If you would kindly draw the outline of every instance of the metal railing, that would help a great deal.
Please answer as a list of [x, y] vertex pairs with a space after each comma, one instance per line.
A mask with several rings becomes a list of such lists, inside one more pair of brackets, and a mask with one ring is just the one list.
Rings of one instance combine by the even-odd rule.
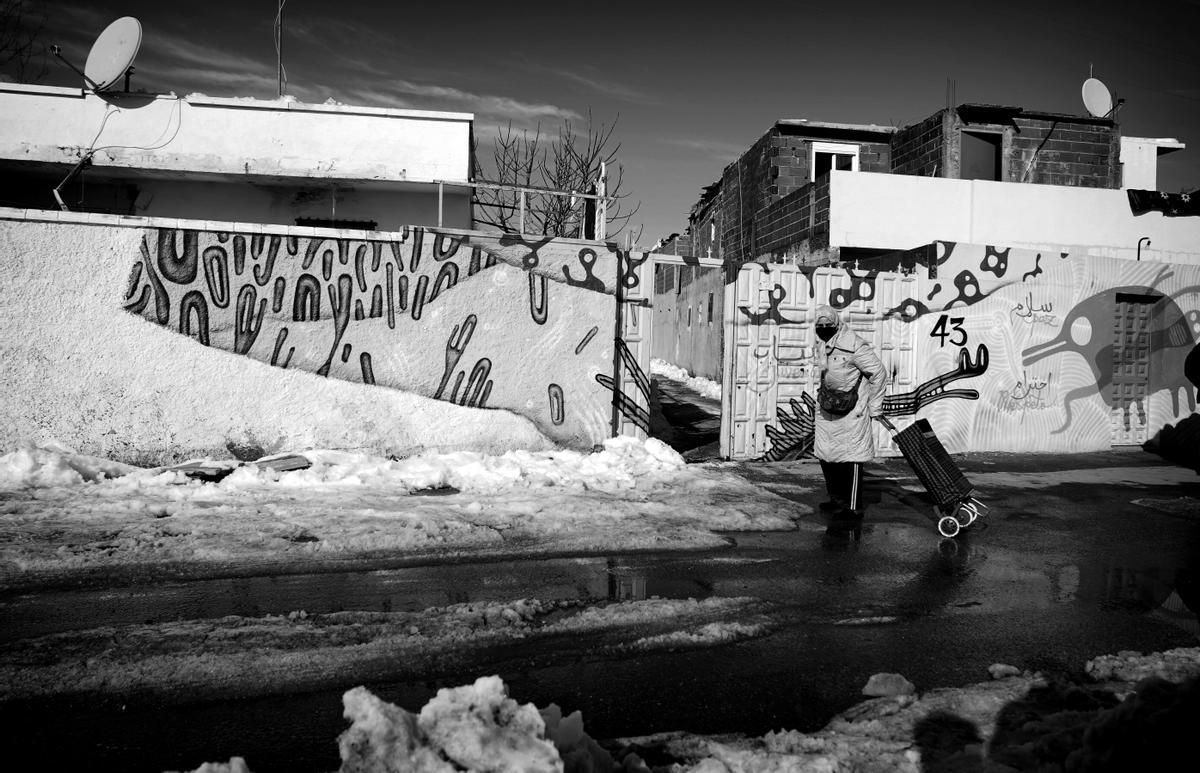
[[[519, 186], [483, 181], [434, 180], [438, 187], [438, 211], [437, 222], [439, 227], [443, 225], [443, 202], [445, 185], [475, 190], [481, 188], [492, 190], [518, 193], [518, 232], [524, 236], [525, 229], [528, 195], [567, 197], [585, 202], [592, 199], [596, 201], [593, 226], [594, 239], [601, 240], [606, 239], [607, 207], [616, 197], [604, 195], [605, 184], [603, 176], [598, 183], [598, 193], [586, 193], [528, 186]], [[482, 205], [512, 209], [512, 205], [494, 203]]]

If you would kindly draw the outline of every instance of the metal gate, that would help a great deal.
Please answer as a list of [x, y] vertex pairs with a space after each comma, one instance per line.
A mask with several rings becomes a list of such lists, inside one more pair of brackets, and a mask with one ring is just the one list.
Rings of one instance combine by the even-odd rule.
[[1140, 445], [1148, 439], [1148, 398], [1150, 391], [1150, 357], [1151, 353], [1150, 332], [1154, 297], [1118, 294], [1116, 298], [1113, 333], [1113, 367], [1111, 391], [1111, 424], [1113, 445]]
[[[815, 307], [825, 303], [839, 309], [845, 322], [877, 349], [887, 369], [891, 392], [914, 389], [916, 369], [913, 326], [894, 316], [884, 320], [886, 310], [898, 308], [904, 299], [920, 297], [917, 276], [880, 272], [858, 272], [829, 268], [803, 268], [791, 265], [750, 263], [741, 269], [735, 282], [726, 286], [724, 317], [725, 333], [722, 402], [721, 457], [731, 459], [778, 459], [787, 447], [802, 441], [805, 432], [811, 433], [812, 407], [817, 377], [811, 365], [815, 337], [812, 320]], [[877, 451], [881, 455], [898, 455], [889, 433], [876, 426]]]

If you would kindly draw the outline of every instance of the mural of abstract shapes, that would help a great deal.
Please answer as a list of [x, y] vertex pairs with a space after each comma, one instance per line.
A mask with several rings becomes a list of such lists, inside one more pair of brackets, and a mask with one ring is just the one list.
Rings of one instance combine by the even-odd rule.
[[283, 327], [278, 332], [270, 361], [271, 365], [283, 368], [287, 368], [291, 358], [295, 351], [295, 347], [290, 347], [286, 356], [282, 362], [279, 361], [279, 355], [286, 341], [288, 334], [288, 327]]
[[544, 325], [548, 317], [548, 279], [544, 276], [530, 272], [528, 276], [529, 288], [529, 304], [531, 317], [536, 324]]
[[1038, 253], [1035, 260], [1035, 265], [1033, 269], [1022, 276], [1022, 282], [1026, 281], [1044, 273], [1040, 265], [1042, 255]]
[[[998, 288], [986, 293], [982, 290], [979, 278], [972, 269], [962, 269], [953, 280], [954, 297], [945, 299], [943, 291], [947, 289], [939, 282], [934, 285], [924, 303], [911, 297], [884, 312], [884, 318], [895, 318], [909, 324], [927, 313], [948, 311], [957, 305], [970, 306], [985, 300]], [[1007, 275], [1010, 269], [1024, 270], [1028, 266], [1029, 270], [1023, 275], [1022, 281], [1035, 277], [1043, 272], [1040, 266], [1041, 254], [1022, 251], [1013, 254], [1012, 249], [986, 245], [978, 270], [992, 273], [998, 280]], [[960, 246], [956, 243], [938, 241], [936, 245], [936, 259], [931, 271], [931, 278], [936, 275], [936, 267], [947, 264]], [[969, 250], [958, 250], [957, 258], [962, 258], [965, 251], [969, 254]], [[1063, 253], [1064, 259], [1069, 254]], [[1032, 260], [1033, 266], [1027, 265]]]
[[647, 252], [641, 253], [641, 257], [636, 257], [632, 250], [617, 250], [619, 271], [618, 286], [626, 290], [631, 290], [636, 288], [640, 285], [639, 268], [650, 259], [651, 253]]
[[930, 309], [926, 305], [920, 301], [912, 298], [907, 298], [895, 307], [887, 310], [882, 315], [884, 319], [897, 318], [906, 323], [910, 323], [922, 316], [929, 313]]
[[575, 348], [575, 354], [578, 355], [584, 350], [599, 330], [597, 326], [593, 326], [585, 335], [583, 338]]
[[1196, 399], [1200, 401], [1200, 344], [1196, 344], [1185, 360], [1184, 375], [1192, 385], [1196, 387]]
[[[618, 386], [612, 377], [606, 374], [596, 374], [595, 380], [613, 393], [613, 402], [618, 411], [643, 431], [649, 433], [650, 429], [650, 420], [649, 411], [635, 400], [625, 394]], [[615, 343], [622, 366], [632, 377], [648, 406], [650, 399], [650, 381], [623, 340], [616, 338]]]
[[801, 395], [802, 405], [794, 399], [789, 400], [790, 413], [782, 408], [777, 408], [777, 417], [778, 427], [767, 425], [765, 429], [771, 445], [768, 451], [756, 460], [770, 462], [793, 460], [811, 455], [814, 441], [815, 400], [810, 394], [805, 393]]
[[539, 251], [555, 239], [551, 236], [547, 236], [536, 241], [528, 240], [522, 235], [505, 233], [500, 237], [499, 242], [501, 247], [521, 246], [529, 251], [522, 256], [522, 265], [527, 270], [531, 270], [540, 266], [540, 258]]
[[578, 279], [573, 277], [568, 266], [563, 266], [561, 270], [568, 284], [572, 286], [602, 293], [605, 289], [603, 281], [596, 276], [594, 270], [599, 257], [592, 248], [583, 248], [579, 252], [577, 257], [584, 270], [584, 278]]
[[208, 307], [204, 296], [201, 292], [193, 290], [186, 293], [181, 300], [179, 314], [179, 331], [182, 335], [193, 337], [204, 346], [209, 346], [209, 320]]
[[[846, 272], [851, 281], [851, 288], [838, 288], [831, 290], [828, 302], [834, 309], [843, 309], [858, 300], [869, 301], [875, 297], [878, 271], [869, 271], [862, 275], [856, 275], [853, 271], [847, 270]], [[808, 283], [812, 284], [810, 275]]]
[[[1051, 357], [1076, 354], [1084, 359], [1091, 371], [1093, 380], [1070, 391], [1064, 396], [1065, 421], [1052, 435], [1067, 431], [1073, 420], [1072, 403], [1098, 394], [1110, 410], [1120, 407], [1124, 412], [1127, 423], [1133, 404], [1115, 405], [1112, 387], [1115, 344], [1112, 340], [1113, 318], [1116, 295], [1121, 294], [1144, 296], [1156, 294], [1152, 286], [1134, 285], [1106, 289], [1079, 302], [1065, 315], [1058, 335], [1046, 342], [1028, 347], [1022, 353], [1023, 366], [1027, 367]], [[1150, 331], [1149, 350], [1159, 355], [1170, 348], [1191, 347], [1195, 342], [1188, 327], [1186, 316], [1173, 299], [1160, 295], [1154, 317], [1173, 321], [1164, 327]], [[1166, 373], [1157, 388], [1170, 390], [1175, 413], [1180, 411], [1179, 390], [1184, 390], [1191, 410], [1196, 408], [1196, 397], [1192, 392], [1187, 378], [1182, 369], [1177, 373]], [[1181, 291], [1180, 295], [1198, 292], [1200, 288], [1190, 287]], [[1165, 268], [1155, 284], [1168, 276]]]
[[889, 416], [915, 415], [922, 407], [942, 399], [955, 398], [970, 400], [976, 400], [980, 397], [978, 391], [973, 389], [945, 389], [948, 385], [958, 380], [980, 376], [987, 371], [989, 363], [989, 353], [986, 345], [981, 344], [977, 347], [975, 359], [971, 358], [969, 350], [965, 348], [960, 349], [957, 366], [954, 370], [937, 376], [919, 385], [909, 392], [889, 395], [884, 398], [883, 412]]
[[477, 326], [477, 315], [469, 314], [461, 325], [456, 325], [453, 329], [446, 344], [446, 358], [444, 371], [438, 387], [434, 395], [435, 399], [442, 399], [446, 387], [454, 371], [466, 350]]
[[985, 248], [985, 254], [979, 266], [980, 270], [990, 272], [998, 278], [1002, 278], [1007, 273], [1010, 248], [1000, 250], [988, 244]]
[[565, 420], [565, 409], [564, 394], [561, 386], [554, 383], [548, 384], [548, 398], [549, 410], [551, 421], [555, 426], [562, 425]]
[[779, 310], [787, 294], [785, 288], [777, 283], [768, 293], [768, 310], [761, 312], [751, 312], [748, 306], [740, 306], [739, 310], [748, 318], [750, 325], [757, 325], [772, 323], [779, 325], [792, 324], [800, 324], [804, 321], [785, 318]]
[[981, 290], [978, 279], [972, 272], [965, 270], [957, 275], [954, 280], [955, 287], [958, 291], [958, 295], [944, 306], [942, 310], [949, 310], [954, 307], [956, 303], [961, 303], [965, 306], [969, 306], [979, 302], [986, 297]]

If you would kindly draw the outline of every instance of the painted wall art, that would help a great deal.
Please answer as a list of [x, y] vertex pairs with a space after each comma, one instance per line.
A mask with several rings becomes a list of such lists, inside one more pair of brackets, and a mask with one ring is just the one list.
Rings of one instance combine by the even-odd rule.
[[621, 308], [637, 291], [645, 258], [607, 246], [505, 236], [485, 237], [416, 227], [375, 239], [163, 229], [147, 229], [132, 264], [123, 308], [196, 342], [287, 369], [415, 393], [469, 407], [508, 410], [527, 416], [552, 440], [569, 447], [589, 448], [614, 433], [614, 411], [640, 418], [645, 396], [625, 393], [640, 369], [620, 336]]
[[[1198, 391], [1189, 373], [1200, 356], [1200, 267], [993, 246], [938, 242], [934, 260], [907, 276], [888, 272], [772, 267], [760, 280], [759, 303], [741, 304], [738, 323], [758, 331], [738, 334], [743, 340], [759, 343], [771, 363], [769, 342], [802, 340], [811, 352], [811, 309], [824, 302], [842, 310], [880, 351], [892, 378], [884, 402], [887, 416], [927, 418], [951, 451], [1082, 451], [1143, 444], [1164, 426], [1196, 413]], [[747, 447], [758, 446], [754, 456], [766, 460], [792, 458], [811, 449], [811, 397], [796, 394], [797, 388], [816, 389], [808, 372], [790, 390], [773, 381], [774, 401], [758, 399], [758, 412], [773, 411]], [[763, 365], [761, 360], [740, 379], [762, 397]], [[794, 359], [770, 367], [795, 369]], [[747, 411], [754, 411], [755, 400], [746, 400]], [[886, 433], [880, 429], [881, 444], [887, 448]]]

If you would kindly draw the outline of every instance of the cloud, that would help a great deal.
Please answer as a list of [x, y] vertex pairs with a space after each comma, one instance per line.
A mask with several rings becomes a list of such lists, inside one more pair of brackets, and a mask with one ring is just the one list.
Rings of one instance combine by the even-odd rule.
[[746, 148], [735, 143], [711, 140], [670, 137], [663, 139], [667, 144], [698, 152], [716, 159], [724, 161], [732, 161], [737, 159]]
[[656, 101], [647, 94], [620, 83], [566, 70], [553, 70], [554, 73], [567, 80], [584, 86], [593, 91], [630, 102], [646, 104]]
[[574, 110], [547, 103], [531, 103], [500, 95], [481, 95], [446, 86], [416, 83], [400, 79], [390, 79], [369, 88], [354, 88], [345, 92], [346, 97], [358, 100], [361, 104], [409, 109], [443, 109], [474, 113], [485, 121], [505, 124], [511, 120], [516, 127], [533, 126], [540, 122], [558, 123], [564, 120], [577, 120], [582, 117]]

